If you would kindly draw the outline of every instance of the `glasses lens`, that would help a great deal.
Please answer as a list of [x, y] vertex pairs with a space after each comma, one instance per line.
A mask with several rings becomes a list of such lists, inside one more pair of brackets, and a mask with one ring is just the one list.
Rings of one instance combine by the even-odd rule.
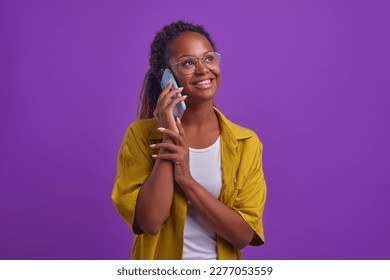
[[196, 59], [192, 57], [187, 57], [189, 58], [186, 58], [181, 61], [180, 60], [179, 66], [181, 70], [184, 74], [190, 74], [195, 71], [196, 66], [197, 62], [197, 60]]
[[[196, 69], [198, 61], [198, 59], [194, 57], [186, 57], [178, 63], [178, 65], [183, 74], [192, 74]], [[220, 54], [215, 52], [211, 52], [211, 53], [206, 54], [203, 59], [204, 64], [208, 69], [213, 70], [218, 68], [220, 62], [221, 56]]]
[[204, 60], [207, 67], [212, 70], [217, 68], [219, 66], [220, 60], [220, 55], [218, 53], [214, 52], [213, 52], [205, 55]]

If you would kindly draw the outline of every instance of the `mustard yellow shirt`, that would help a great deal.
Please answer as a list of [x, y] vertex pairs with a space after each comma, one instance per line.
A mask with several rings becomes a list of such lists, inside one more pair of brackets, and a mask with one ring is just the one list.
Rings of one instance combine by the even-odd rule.
[[[180, 186], [175, 186], [173, 199], [170, 214], [158, 233], [154, 235], [137, 232], [135, 222], [135, 209], [139, 191], [151, 172], [155, 160], [151, 155], [156, 152], [149, 147], [152, 143], [162, 142], [162, 134], [157, 130], [158, 126], [156, 119], [152, 118], [135, 122], [129, 126], [120, 149], [118, 160], [117, 175], [112, 194], [113, 201], [118, 211], [130, 226], [134, 234], [132, 253], [132, 259], [146, 260], [153, 259], [181, 259], [183, 248], [183, 236], [187, 205], [187, 201], [183, 193], [177, 190]], [[262, 216], [266, 198], [266, 186], [262, 166], [262, 145], [255, 132], [232, 123], [218, 110], [214, 108], [216, 114], [219, 120], [221, 131], [221, 146], [222, 186], [219, 200], [239, 213], [256, 234], [249, 245], [258, 246], [264, 243]], [[218, 259], [233, 260], [242, 258], [240, 250], [235, 248], [221, 237], [217, 236], [217, 253]]]

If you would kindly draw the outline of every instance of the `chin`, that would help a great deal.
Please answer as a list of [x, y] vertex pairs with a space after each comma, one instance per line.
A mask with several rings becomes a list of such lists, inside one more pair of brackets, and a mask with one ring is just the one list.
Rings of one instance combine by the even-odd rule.
[[214, 99], [216, 92], [214, 91], [210, 92], [206, 92], [192, 91], [188, 93], [188, 97], [185, 102], [188, 103], [195, 103], [206, 102]]

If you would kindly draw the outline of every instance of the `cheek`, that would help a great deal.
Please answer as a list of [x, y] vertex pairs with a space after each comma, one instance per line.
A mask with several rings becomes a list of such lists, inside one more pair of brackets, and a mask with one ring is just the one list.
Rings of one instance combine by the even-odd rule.
[[218, 71], [213, 71], [214, 76], [215, 75], [217, 83], [219, 86], [221, 79], [221, 75], [220, 70]]
[[217, 91], [219, 89], [221, 81], [219, 76], [216, 83]]
[[181, 76], [182, 75], [176, 75], [174, 72], [174, 77], [179, 87], [182, 87], [186, 85], [187, 81], [187, 79], [186, 78]]
[[218, 78], [220, 78], [221, 72], [220, 68], [218, 69], [212, 70], [212, 73]]
[[182, 77], [177, 79], [178, 85], [182, 87], [186, 87], [190, 86], [190, 84], [189, 79], [183, 78]]

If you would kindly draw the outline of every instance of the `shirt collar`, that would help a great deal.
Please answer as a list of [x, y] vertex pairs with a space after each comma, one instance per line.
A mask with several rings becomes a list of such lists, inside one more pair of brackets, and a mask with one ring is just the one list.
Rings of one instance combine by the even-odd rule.
[[214, 110], [219, 120], [220, 124], [221, 132], [221, 136], [226, 143], [232, 148], [236, 148], [238, 144], [238, 141], [252, 137], [253, 135], [252, 131], [236, 124], [235, 124], [227, 119], [218, 109], [214, 107]]
[[[221, 131], [221, 136], [224, 141], [232, 148], [236, 148], [239, 140], [247, 139], [253, 136], [253, 132], [250, 130], [233, 123], [226, 118], [215, 106], [214, 110], [219, 120]], [[150, 134], [150, 140], [162, 140], [163, 136], [161, 132], [156, 129], [159, 127], [157, 120]]]

